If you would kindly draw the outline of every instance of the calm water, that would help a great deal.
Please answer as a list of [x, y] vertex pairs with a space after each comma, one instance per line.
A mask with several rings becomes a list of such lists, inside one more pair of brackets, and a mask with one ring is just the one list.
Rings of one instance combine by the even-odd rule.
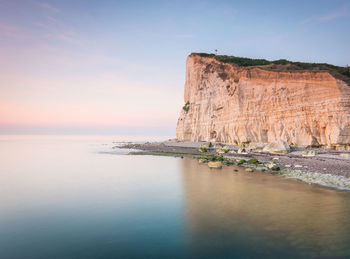
[[54, 137], [13, 137], [0, 136], [0, 258], [173, 258], [313, 258], [350, 258], [350, 192], [328, 189], [261, 173], [234, 172], [232, 167], [226, 167], [221, 170], [211, 170], [194, 160], [168, 157], [142, 156], [130, 156], [119, 154], [117, 150], [112, 150], [112, 140], [120, 142], [121, 138]]

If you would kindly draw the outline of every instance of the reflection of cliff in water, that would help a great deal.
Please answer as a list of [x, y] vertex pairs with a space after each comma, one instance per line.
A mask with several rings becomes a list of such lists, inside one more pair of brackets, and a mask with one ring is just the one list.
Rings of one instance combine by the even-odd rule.
[[350, 193], [315, 186], [262, 173], [234, 172], [232, 167], [226, 167], [221, 170], [210, 170], [206, 165], [200, 164], [195, 160], [182, 159], [186, 213], [190, 235], [190, 245], [193, 252], [199, 255], [215, 256], [218, 250], [220, 255], [249, 256], [260, 256], [278, 253], [287, 257], [304, 256], [310, 256], [321, 257], [350, 255]]

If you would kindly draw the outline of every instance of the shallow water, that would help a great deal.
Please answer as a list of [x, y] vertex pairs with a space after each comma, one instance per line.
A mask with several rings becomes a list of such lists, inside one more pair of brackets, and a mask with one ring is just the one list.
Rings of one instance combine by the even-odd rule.
[[233, 172], [233, 167], [225, 167], [221, 170], [212, 170], [195, 160], [167, 157], [122, 155], [120, 151], [112, 148], [112, 141], [119, 141], [124, 138], [51, 137], [0, 136], [0, 258], [161, 258], [230, 258], [350, 258], [350, 192], [330, 189], [262, 173]]

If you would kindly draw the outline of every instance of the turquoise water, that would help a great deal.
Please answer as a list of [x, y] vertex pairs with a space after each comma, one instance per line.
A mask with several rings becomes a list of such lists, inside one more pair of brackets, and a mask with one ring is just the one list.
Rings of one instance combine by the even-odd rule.
[[113, 141], [142, 139], [115, 137], [106, 138], [35, 136], [0, 136], [0, 258], [288, 258], [350, 258], [350, 192], [329, 189], [262, 173], [233, 172], [233, 167], [225, 167], [221, 170], [211, 170], [205, 165], [199, 164], [196, 160], [167, 157], [122, 155], [122, 150], [112, 149]]

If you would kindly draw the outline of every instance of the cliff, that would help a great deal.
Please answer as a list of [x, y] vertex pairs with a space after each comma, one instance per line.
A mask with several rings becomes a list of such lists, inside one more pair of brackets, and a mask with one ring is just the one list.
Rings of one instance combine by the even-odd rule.
[[249, 63], [239, 62], [229, 57], [195, 53], [188, 56], [186, 63], [186, 77], [184, 98], [185, 104], [178, 120], [176, 135], [177, 139], [184, 141], [214, 141], [235, 144], [254, 142], [266, 143], [278, 140], [284, 140], [291, 144], [302, 146], [320, 146], [327, 147], [342, 146], [348, 148], [350, 143], [350, 90], [346, 68], [322, 64], [305, 69], [301, 64], [305, 63], [290, 62], [282, 60], [274, 62], [258, 60], [258, 65], [249, 66]]

